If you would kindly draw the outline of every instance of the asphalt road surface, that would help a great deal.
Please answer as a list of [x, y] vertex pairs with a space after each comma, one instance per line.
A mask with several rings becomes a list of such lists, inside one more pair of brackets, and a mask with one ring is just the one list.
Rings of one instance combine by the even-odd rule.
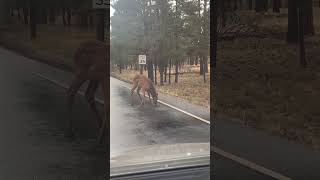
[[[65, 90], [64, 86], [68, 86], [71, 78], [71, 73], [63, 71], [24, 57], [4, 49], [0, 49], [0, 80], [1, 84], [0, 93], [0, 171], [0, 179], [60, 179], [98, 179], [92, 177], [104, 177], [106, 172], [106, 164], [110, 158], [105, 156], [105, 149], [96, 146], [97, 129], [95, 119], [84, 97], [80, 95], [75, 98], [75, 127], [76, 139], [71, 141], [63, 136], [64, 125], [67, 115]], [[111, 135], [110, 155], [114, 156], [118, 153], [137, 147], [155, 144], [189, 143], [196, 142], [209, 142], [210, 131], [209, 125], [194, 118], [161, 104], [155, 108], [148, 100], [143, 108], [137, 108], [139, 97], [135, 96], [135, 106], [130, 106], [129, 91], [121, 81], [111, 78], [111, 87], [110, 92], [111, 102]], [[226, 180], [237, 179], [273, 179], [216, 154], [214, 163], [216, 174], [214, 179], [222, 179]], [[223, 145], [227, 143], [227, 137], [220, 137], [222, 132], [217, 130], [218, 144]], [[97, 98], [101, 97], [101, 91]], [[252, 152], [257, 156], [260, 154]], [[84, 85], [82, 92], [86, 86]]]

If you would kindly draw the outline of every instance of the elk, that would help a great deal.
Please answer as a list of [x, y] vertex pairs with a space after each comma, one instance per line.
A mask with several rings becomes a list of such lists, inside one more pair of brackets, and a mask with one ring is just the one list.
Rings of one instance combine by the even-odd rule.
[[133, 105], [133, 94], [136, 88], [137, 88], [137, 93], [141, 101], [140, 106], [144, 105], [144, 98], [141, 98], [140, 94], [140, 90], [142, 90], [143, 97], [145, 96], [145, 92], [147, 92], [149, 97], [150, 102], [151, 102], [150, 95], [150, 93], [153, 99], [154, 104], [157, 105], [158, 95], [152, 81], [146, 77], [138, 74], [134, 76], [133, 81], [133, 86], [131, 90], [131, 105]]
[[72, 122], [72, 109], [74, 102], [74, 98], [82, 84], [87, 81], [89, 81], [89, 83], [85, 93], [85, 96], [88, 102], [96, 117], [97, 122], [99, 129], [100, 127], [99, 141], [101, 144], [101, 139], [103, 135], [104, 129], [106, 125], [106, 113], [103, 121], [96, 107], [95, 98], [95, 94], [97, 90], [100, 83], [102, 84], [102, 89], [104, 97], [104, 102], [105, 106], [110, 102], [106, 102], [107, 92], [106, 82], [107, 74], [107, 62], [109, 55], [107, 52], [107, 48], [109, 48], [106, 43], [95, 40], [87, 40], [89, 41], [82, 42], [79, 47], [75, 51], [73, 58], [74, 68], [73, 79], [70, 86], [67, 91], [68, 99], [68, 103], [69, 117], [66, 123], [66, 130], [65, 135], [68, 137], [74, 137], [73, 127]]

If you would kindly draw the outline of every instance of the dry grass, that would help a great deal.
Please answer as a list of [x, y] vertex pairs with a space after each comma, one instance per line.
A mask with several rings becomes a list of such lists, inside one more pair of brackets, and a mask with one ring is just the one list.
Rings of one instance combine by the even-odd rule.
[[[163, 86], [156, 85], [157, 89], [162, 93], [181, 98], [198, 105], [209, 108], [210, 104], [209, 98], [210, 96], [210, 91], [209, 87], [210, 83], [210, 77], [208, 73], [206, 76], [206, 83], [204, 83], [203, 78], [203, 76], [201, 76], [196, 72], [191, 72], [193, 73], [188, 73], [180, 74], [179, 76], [178, 83], [174, 83], [174, 76], [171, 76], [171, 84], [168, 84], [168, 78], [166, 84], [165, 82]], [[134, 76], [134, 75], [139, 74], [139, 71], [131, 70], [122, 70], [122, 71], [121, 75], [118, 70], [115, 69], [112, 73], [114, 75], [118, 77], [122, 78], [126, 80], [131, 81]], [[157, 82], [161, 82], [158, 74], [157, 78]], [[147, 72], [145, 70], [143, 75], [147, 76]]]

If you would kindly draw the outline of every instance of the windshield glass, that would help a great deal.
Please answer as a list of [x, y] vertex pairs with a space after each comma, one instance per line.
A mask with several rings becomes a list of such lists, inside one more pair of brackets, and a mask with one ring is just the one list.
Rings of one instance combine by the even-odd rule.
[[140, 166], [146, 163], [175, 160], [189, 158], [197, 158], [200, 154], [209, 160], [209, 150], [210, 130], [209, 99], [210, 74], [209, 61], [209, 0], [113, 0], [111, 4], [110, 16], [111, 20], [110, 49], [111, 54], [110, 101], [111, 106], [110, 125], [110, 143], [111, 168], [132, 164]]

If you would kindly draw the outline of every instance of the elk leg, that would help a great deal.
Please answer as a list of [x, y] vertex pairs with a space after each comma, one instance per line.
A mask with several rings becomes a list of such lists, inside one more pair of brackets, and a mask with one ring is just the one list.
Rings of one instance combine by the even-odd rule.
[[149, 101], [151, 102], [150, 93], [148, 90]]
[[137, 89], [137, 93], [140, 99], [140, 103], [142, 100], [140, 93], [141, 88], [139, 86]]
[[137, 87], [138, 84], [135, 82], [134, 81], [133, 86], [131, 90], [131, 105], [133, 105], [133, 95], [134, 91]]
[[[144, 98], [145, 95], [145, 91], [146, 90], [142, 89], [142, 94]], [[144, 105], [144, 99], [143, 97], [140, 105], [140, 106]]]
[[90, 106], [90, 107], [94, 113], [96, 117], [97, 123], [99, 128], [101, 127], [102, 121], [101, 117], [97, 109], [95, 99], [95, 93], [98, 87], [99, 83], [99, 81], [95, 80], [91, 80], [89, 83], [89, 84], [85, 93], [86, 98]]
[[78, 76], [76, 76], [73, 80], [71, 84], [71, 85], [67, 91], [68, 99], [68, 110], [69, 116], [66, 122], [66, 127], [65, 136], [68, 137], [72, 137], [74, 136], [72, 128], [72, 109], [74, 102], [74, 98], [77, 92], [81, 86], [85, 81]]

